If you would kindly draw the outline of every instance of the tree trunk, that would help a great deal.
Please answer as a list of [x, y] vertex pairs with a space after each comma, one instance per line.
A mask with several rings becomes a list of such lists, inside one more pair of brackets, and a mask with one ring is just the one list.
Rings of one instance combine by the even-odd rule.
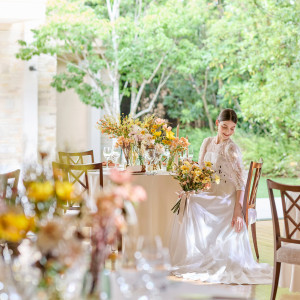
[[130, 114], [133, 115], [134, 115], [135, 111], [135, 101], [137, 96], [136, 92], [137, 88], [137, 84], [136, 80], [132, 80], [131, 85], [131, 95], [130, 110]]
[[211, 116], [209, 112], [206, 96], [207, 85], [208, 69], [208, 67], [205, 72], [205, 81], [203, 93], [201, 93], [201, 92], [195, 81], [195, 80], [191, 74], [190, 76], [190, 80], [191, 80], [196, 91], [198, 95], [202, 95], [201, 96], [203, 103], [205, 113], [207, 117], [209, 123], [209, 127], [212, 134], [214, 131], [214, 127], [213, 122]]

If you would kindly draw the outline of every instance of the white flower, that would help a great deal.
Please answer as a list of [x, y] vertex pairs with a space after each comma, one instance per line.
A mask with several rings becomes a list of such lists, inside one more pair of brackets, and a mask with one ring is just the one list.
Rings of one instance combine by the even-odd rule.
[[165, 149], [163, 145], [161, 144], [156, 144], [155, 147], [156, 152], [159, 154], [161, 154], [165, 152]]

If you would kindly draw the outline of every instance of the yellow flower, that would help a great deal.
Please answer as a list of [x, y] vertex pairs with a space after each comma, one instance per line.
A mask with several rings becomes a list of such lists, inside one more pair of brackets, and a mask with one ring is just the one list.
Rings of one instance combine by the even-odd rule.
[[143, 135], [145, 135], [145, 130], [142, 130], [141, 133]]
[[69, 182], [61, 182], [57, 181], [55, 184], [55, 188], [57, 197], [60, 199], [65, 201], [70, 200], [73, 198], [73, 194], [74, 188], [73, 184]]
[[197, 169], [194, 171], [196, 176], [200, 176], [202, 173], [201, 169]]
[[220, 177], [217, 175], [215, 175], [215, 181], [218, 185], [220, 182]]
[[160, 131], [158, 131], [154, 133], [154, 136], [158, 137], [162, 135], [160, 134], [163, 132]]
[[24, 214], [11, 212], [7, 212], [2, 215], [0, 215], [0, 239], [3, 239], [7, 241], [14, 242], [18, 242], [24, 238], [26, 237], [27, 232], [34, 229], [34, 219], [32, 218], [27, 218]]
[[190, 168], [191, 166], [191, 165], [188, 161], [184, 161], [184, 164]]
[[185, 165], [183, 165], [179, 168], [181, 168], [181, 170], [189, 170], [189, 167]]
[[172, 140], [176, 137], [174, 137], [174, 132], [170, 131], [167, 131], [166, 133], [166, 137], [171, 140]]
[[205, 166], [207, 167], [211, 167], [212, 165], [212, 163], [208, 161], [205, 161]]
[[157, 125], [153, 125], [153, 128], [156, 129], [159, 127]]
[[170, 145], [171, 143], [171, 141], [166, 140], [162, 140], [162, 143], [166, 145]]
[[193, 180], [195, 183], [199, 183], [200, 181], [200, 177], [196, 176], [196, 178], [195, 176]]
[[54, 189], [52, 184], [48, 181], [44, 182], [34, 182], [30, 183], [28, 188], [27, 191], [27, 195], [30, 200], [32, 200], [36, 202], [44, 201], [48, 201], [50, 197], [52, 197], [54, 193]]
[[183, 174], [187, 174], [189, 172], [190, 168], [186, 165], [183, 165], [179, 168], [181, 168]]
[[155, 129], [151, 129], [151, 133], [155, 133]]
[[211, 182], [211, 181], [210, 177], [205, 177], [202, 181], [203, 183], [207, 183]]

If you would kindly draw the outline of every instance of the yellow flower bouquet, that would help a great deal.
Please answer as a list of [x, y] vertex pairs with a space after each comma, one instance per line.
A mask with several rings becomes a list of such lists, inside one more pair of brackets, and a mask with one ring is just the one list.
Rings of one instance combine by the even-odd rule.
[[174, 178], [179, 181], [182, 191], [178, 195], [178, 200], [171, 210], [174, 213], [181, 214], [180, 222], [187, 207], [187, 203], [191, 195], [204, 190], [208, 190], [213, 182], [219, 184], [220, 180], [219, 176], [215, 174], [215, 172], [212, 168], [212, 162], [205, 162], [205, 166], [203, 168], [197, 163], [193, 162], [189, 160], [184, 160], [182, 164], [176, 166]]

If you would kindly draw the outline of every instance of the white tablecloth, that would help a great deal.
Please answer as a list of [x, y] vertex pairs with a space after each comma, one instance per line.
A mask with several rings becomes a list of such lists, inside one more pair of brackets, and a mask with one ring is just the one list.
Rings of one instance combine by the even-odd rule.
[[[138, 220], [138, 224], [135, 230], [135, 235], [144, 235], [152, 237], [159, 235], [162, 239], [163, 245], [168, 246], [172, 220], [173, 216], [171, 209], [176, 202], [177, 198], [176, 192], [180, 190], [180, 186], [176, 180], [172, 176], [167, 173], [157, 173], [156, 175], [138, 174], [133, 175], [134, 179], [133, 183], [137, 185], [141, 185], [146, 191], [148, 199], [144, 202], [137, 205], [136, 210]], [[95, 172], [91, 172], [89, 176], [90, 189], [91, 191], [95, 190], [95, 185], [99, 185], [99, 174]], [[104, 187], [108, 182], [108, 174], [106, 170], [104, 172]]]
[[[281, 287], [288, 288], [292, 292], [300, 292], [300, 266], [298, 265], [282, 263], [281, 265], [281, 269], [279, 282], [279, 286]], [[296, 221], [298, 224], [300, 221], [300, 213], [298, 209], [293, 208], [290, 214]], [[297, 193], [293, 193], [289, 192], [289, 193], [293, 198], [295, 200], [299, 194]], [[300, 239], [300, 233], [298, 230], [296, 234], [297, 235], [292, 236], [295, 238]], [[289, 227], [293, 229], [295, 227], [290, 221], [289, 223]], [[288, 208], [290, 205], [290, 201], [288, 201], [287, 206]], [[298, 204], [299, 206], [299, 201]]]

